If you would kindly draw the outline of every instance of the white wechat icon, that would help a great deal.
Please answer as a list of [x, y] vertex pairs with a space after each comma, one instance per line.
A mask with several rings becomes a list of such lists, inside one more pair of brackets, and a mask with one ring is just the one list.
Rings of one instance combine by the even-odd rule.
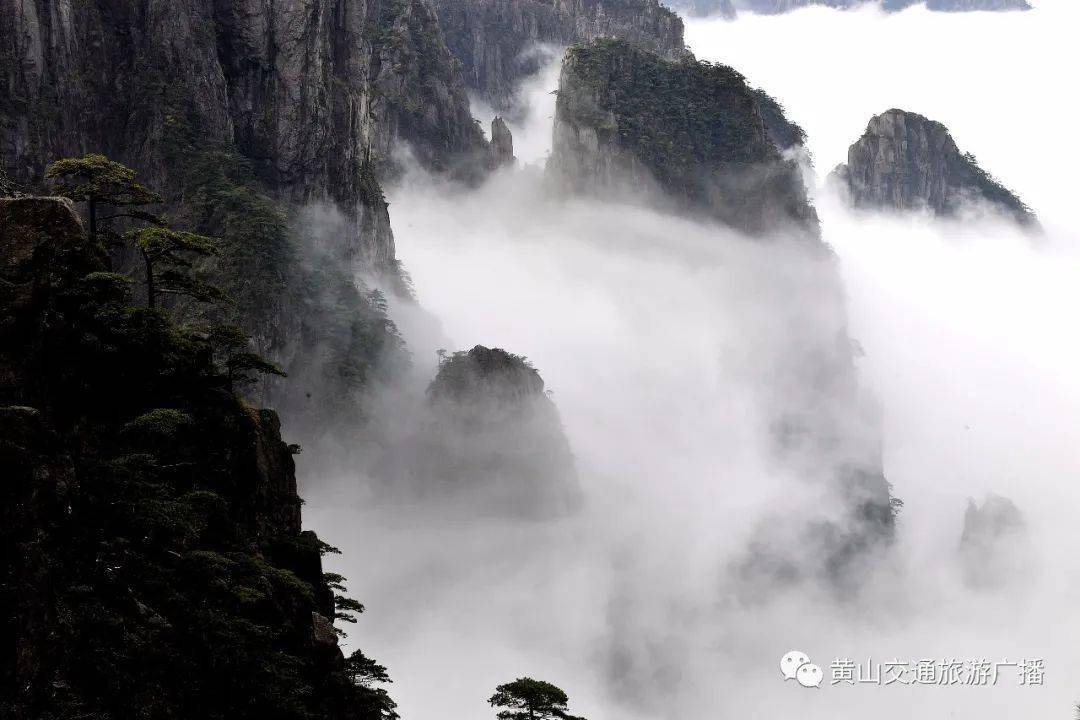
[[780, 665], [781, 672], [785, 680], [796, 679], [798, 668], [803, 665], [809, 663], [809, 658], [805, 653], [793, 650], [788, 652], [781, 658]]
[[808, 688], [813, 687], [820, 687], [823, 677], [823, 673], [820, 667], [812, 663], [805, 663], [797, 670], [797, 680], [801, 686]]
[[803, 652], [794, 650], [785, 654], [780, 661], [780, 670], [785, 680], [795, 679], [800, 685], [807, 688], [814, 687], [820, 687], [823, 677], [823, 673], [820, 667], [810, 662], [808, 655]]

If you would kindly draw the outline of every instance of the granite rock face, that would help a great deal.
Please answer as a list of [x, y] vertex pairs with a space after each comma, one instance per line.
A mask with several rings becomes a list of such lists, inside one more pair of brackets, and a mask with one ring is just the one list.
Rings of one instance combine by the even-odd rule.
[[791, 226], [816, 237], [818, 230], [816, 213], [809, 204], [797, 164], [783, 158], [773, 136], [786, 142], [801, 137], [801, 130], [786, 121], [775, 102], [762, 103], [762, 95], [752, 90], [740, 74], [728, 67], [698, 62], [691, 58], [669, 61], [624, 41], [602, 40], [568, 50], [562, 69], [556, 109], [553, 149], [547, 171], [558, 184], [575, 191], [614, 196], [644, 191], [658, 194], [677, 208], [710, 217], [745, 233], [760, 235]]
[[544, 55], [535, 51], [540, 44], [562, 47], [603, 37], [621, 38], [670, 59], [678, 58], [687, 54], [683, 38], [683, 23], [676, 14], [655, 0], [434, 0], [450, 50], [461, 63], [466, 83], [500, 111], [512, 111], [517, 103], [516, 88], [521, 79], [539, 69]]
[[230, 149], [250, 160], [259, 178], [285, 201], [319, 200], [332, 202], [351, 217], [354, 226], [348, 254], [375, 262], [394, 256], [386, 206], [365, 180], [365, 165], [372, 162], [379, 177], [390, 169], [392, 148], [400, 142], [411, 148], [423, 165], [440, 170], [479, 167], [486, 153], [483, 136], [470, 117], [465, 87], [447, 50], [430, 0], [310, 0], [221, 0], [213, 3], [200, 0], [158, 3], [52, 0], [3, 0], [0, 4], [0, 163], [16, 182], [32, 187], [49, 161], [99, 151], [136, 168], [147, 185], [174, 193], [182, 183], [175, 150], [191, 143], [202, 149]]
[[941, 217], [955, 216], [967, 208], [985, 209], [1005, 216], [1024, 226], [1034, 226], [1037, 221], [1030, 209], [1015, 195], [979, 167], [973, 156], [961, 152], [945, 126], [915, 113], [894, 109], [872, 118], [863, 136], [849, 148], [847, 164], [837, 168], [832, 177], [856, 208], [907, 210], [927, 210]]
[[512, 133], [502, 117], [496, 116], [493, 120], [491, 126], [490, 153], [490, 162], [492, 167], [496, 168], [514, 164], [515, 159]]

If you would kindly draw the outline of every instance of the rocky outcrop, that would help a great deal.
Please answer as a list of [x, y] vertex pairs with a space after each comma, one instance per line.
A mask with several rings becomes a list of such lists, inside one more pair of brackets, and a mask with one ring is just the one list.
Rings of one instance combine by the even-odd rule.
[[515, 160], [514, 154], [512, 133], [502, 117], [496, 116], [493, 120], [491, 126], [490, 155], [490, 163], [493, 168], [512, 166]]
[[963, 579], [970, 587], [981, 589], [992, 589], [1002, 586], [1019, 575], [1023, 565], [1030, 564], [1032, 558], [1025, 557], [1027, 528], [1020, 510], [1010, 499], [997, 495], [988, 495], [981, 505], [970, 499], [964, 516], [963, 529], [959, 545], [959, 555]]
[[[880, 6], [887, 11], [898, 11], [912, 6], [924, 4], [929, 10], [950, 12], [969, 11], [994, 11], [1027, 10], [1033, 9], [1027, 0], [880, 0]], [[850, 9], [879, 0], [735, 0], [736, 10], [743, 10], [764, 14], [778, 14], [809, 6], [823, 6], [841, 9]]]
[[373, 42], [371, 109], [375, 113], [374, 126], [381, 137], [374, 149], [385, 160], [389, 160], [395, 139], [403, 138], [424, 167], [452, 174], [465, 179], [476, 179], [481, 173], [486, 149], [483, 134], [473, 119], [459, 66], [444, 41], [444, 35], [431, 0], [382, 0], [380, 30]]
[[87, 236], [70, 203], [58, 198], [0, 199], [0, 476], [0, 601], [5, 609], [0, 630], [10, 651], [0, 663], [0, 716], [17, 720], [48, 717], [206, 717], [273, 716], [285, 704], [301, 715], [340, 720], [377, 720], [392, 704], [382, 691], [355, 686], [352, 676], [370, 677], [371, 669], [341, 655], [329, 618], [340, 614], [320, 563], [323, 546], [313, 533], [301, 531], [293, 452], [282, 440], [274, 412], [252, 409], [236, 396], [205, 335], [174, 325], [156, 310], [133, 306], [125, 277], [111, 272], [108, 257]]
[[766, 126], [764, 115], [769, 114], [774, 133], [787, 139], [802, 133], [786, 122], [776, 103], [762, 105], [761, 98], [734, 69], [687, 59], [669, 61], [624, 41], [602, 40], [568, 50], [563, 65], [557, 99], [553, 148], [547, 170], [556, 183], [576, 191], [605, 195], [653, 193], [678, 209], [709, 217], [753, 236], [791, 227], [814, 236], [818, 233], [817, 215], [809, 204], [797, 164], [782, 157]]
[[[776, 278], [791, 303], [772, 308], [783, 348], [767, 370], [769, 381], [757, 389], [775, 445], [772, 453], [784, 472], [811, 481], [823, 497], [815, 507], [764, 523], [735, 574], [750, 592], [786, 579], [827, 578], [839, 587], [852, 588], [866, 563], [892, 540], [895, 505], [882, 469], [876, 425], [868, 418], [852, 356], [841, 282], [834, 259], [820, 240], [816, 214], [808, 202], [797, 163], [786, 158], [778, 147], [801, 142], [803, 135], [771, 98], [750, 88], [743, 77], [730, 68], [684, 60], [671, 62], [621, 41], [603, 40], [567, 51], [557, 101], [554, 147], [547, 171], [559, 186], [605, 199], [655, 199], [661, 209], [729, 226], [756, 241], [766, 236], [784, 244], [783, 263], [797, 270], [799, 280]], [[827, 518], [816, 517], [824, 506], [831, 511]]]
[[[772, 308], [784, 348], [767, 370], [768, 382], [757, 388], [775, 446], [771, 454], [786, 473], [811, 481], [823, 497], [801, 517], [793, 514], [765, 523], [736, 572], [746, 588], [776, 587], [778, 579], [828, 578], [839, 587], [852, 588], [865, 565], [892, 540], [895, 506], [882, 469], [877, 429], [861, 395], [847, 330], [844, 295], [834, 259], [820, 240], [816, 214], [808, 202], [798, 165], [779, 149], [795, 147], [805, 137], [770, 96], [750, 88], [742, 76], [730, 68], [688, 60], [668, 61], [623, 41], [603, 40], [568, 50], [560, 79], [553, 152], [547, 168], [552, 180], [565, 188], [607, 199], [654, 197], [661, 209], [728, 225], [756, 242], [764, 235], [783, 243], [783, 264], [798, 268], [798, 278], [776, 279], [791, 303]], [[822, 507], [829, 508], [828, 518], [817, 517]]]
[[681, 18], [655, 0], [434, 0], [450, 50], [461, 63], [466, 83], [500, 111], [513, 111], [517, 103], [516, 90], [521, 79], [537, 71], [544, 56], [535, 51], [538, 45], [553, 45], [559, 48], [603, 37], [621, 38], [672, 60], [686, 55]]
[[989, 211], [1003, 215], [1026, 227], [1036, 225], [1035, 216], [1019, 198], [979, 167], [974, 157], [961, 152], [945, 126], [915, 113], [894, 109], [872, 118], [863, 136], [848, 149], [848, 163], [837, 168], [832, 178], [854, 206], [859, 208], [928, 211], [946, 218], [967, 210]]
[[34, 187], [48, 161], [98, 151], [138, 169], [145, 182], [175, 198], [183, 184], [189, 150], [235, 150], [250, 161], [259, 179], [279, 197], [290, 201], [329, 200], [351, 218], [353, 228], [346, 242], [349, 254], [375, 263], [394, 256], [385, 203], [364, 168], [370, 162], [380, 177], [391, 165], [393, 147], [401, 140], [428, 167], [443, 170], [465, 167], [466, 174], [482, 164], [487, 148], [470, 115], [464, 85], [447, 50], [430, 0], [378, 0], [368, 3], [319, 0], [303, 3], [292, 0], [159, 3], [148, 9], [134, 0], [79, 2], [3, 0], [0, 4], [0, 162], [18, 183]]
[[470, 512], [534, 518], [561, 515], [576, 510], [581, 500], [574, 460], [557, 411], [538, 372], [523, 358], [500, 349], [480, 346], [444, 357], [427, 393], [427, 402], [415, 433], [385, 455], [376, 474], [397, 487], [393, 489], [460, 503]]

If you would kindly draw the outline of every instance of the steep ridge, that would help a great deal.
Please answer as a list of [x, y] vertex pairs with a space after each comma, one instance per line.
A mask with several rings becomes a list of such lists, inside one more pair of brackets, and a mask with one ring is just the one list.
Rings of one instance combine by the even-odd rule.
[[[605, 39], [569, 49], [565, 58], [557, 102], [555, 144], [547, 170], [558, 187], [604, 199], [640, 201], [643, 193], [658, 200], [661, 209], [727, 226], [760, 243], [766, 237], [785, 247], [783, 264], [800, 268], [795, 282], [780, 271], [775, 282], [793, 302], [772, 310], [783, 347], [759, 389], [781, 470], [814, 482], [836, 514], [831, 517], [784, 518], [764, 523], [746, 558], [733, 569], [751, 593], [763, 576], [776, 580], [826, 576], [844, 588], [857, 583], [860, 565], [892, 540], [895, 505], [882, 470], [877, 424], [861, 396], [847, 328], [842, 283], [833, 257], [821, 240], [816, 213], [809, 203], [796, 161], [785, 159], [772, 139], [801, 139], [802, 131], [788, 121], [776, 101], [749, 88], [743, 77], [730, 68], [689, 60], [668, 61], [623, 41]], [[771, 115], [771, 133], [762, 114]]]
[[483, 160], [486, 142], [469, 114], [468, 101], [428, 0], [381, 0], [370, 3], [223, 0], [212, 4], [194, 1], [156, 4], [144, 12], [136, 1], [75, 3], [36, 1], [0, 3], [0, 59], [6, 91], [0, 96], [0, 162], [17, 182], [29, 185], [39, 178], [46, 164], [60, 157], [99, 151], [138, 169], [150, 185], [168, 190], [168, 197], [180, 196], [184, 182], [171, 153], [177, 144], [194, 143], [198, 148], [232, 151], [249, 160], [258, 179], [278, 198], [296, 202], [322, 200], [334, 203], [353, 224], [345, 250], [373, 263], [394, 258], [386, 206], [364, 167], [371, 163], [378, 178], [389, 168], [396, 141], [407, 143], [425, 166], [441, 170], [463, 166], [466, 173]]
[[893, 109], [871, 119], [863, 136], [848, 149], [848, 163], [837, 168], [831, 178], [847, 195], [854, 207], [899, 210], [928, 210], [938, 216], [954, 216], [965, 209], [986, 210], [1006, 216], [1024, 226], [1034, 226], [1038, 222], [1030, 209], [1013, 193], [980, 168], [973, 156], [961, 152], [945, 126], [915, 113]]
[[[389, 0], [366, 3], [230, 0], [143, 4], [133, 0], [78, 2], [0, 2], [0, 166], [17, 186], [41, 191], [43, 168], [56, 159], [101, 152], [138, 170], [140, 181], [166, 198], [157, 211], [189, 228], [221, 239], [222, 253], [214, 262], [234, 320], [248, 331], [260, 351], [284, 365], [300, 381], [281, 387], [282, 397], [260, 384], [258, 394], [291, 411], [300, 406], [311, 416], [350, 402], [371, 380], [383, 350], [399, 348], [400, 339], [386, 317], [385, 292], [409, 298], [408, 280], [398, 262], [382, 182], [397, 171], [402, 150], [410, 152], [423, 166], [469, 180], [480, 178], [491, 164], [489, 146], [470, 114], [464, 84], [445, 45], [430, 0]], [[121, 266], [131, 260], [130, 254], [112, 251]]]
[[450, 50], [461, 63], [467, 84], [500, 111], [513, 111], [516, 102], [515, 91], [520, 79], [538, 70], [543, 56], [535, 51], [538, 45], [552, 45], [558, 48], [603, 37], [621, 38], [672, 60], [688, 54], [683, 39], [683, 24], [678, 16], [655, 0], [434, 0]]
[[390, 720], [395, 705], [375, 684], [386, 679], [383, 669], [359, 653], [344, 658], [332, 623], [362, 609], [355, 601], [334, 595], [342, 580], [322, 573], [320, 555], [330, 547], [302, 528], [293, 457], [299, 449], [281, 440], [276, 413], [247, 406], [233, 391], [233, 379], [206, 334], [170, 323], [159, 311], [131, 305], [126, 280], [111, 271], [104, 249], [90, 241], [70, 203], [60, 198], [0, 199], [0, 465], [3, 469], [0, 593], [4, 608], [3, 635], [10, 649], [0, 667], [0, 715], [21, 720], [82, 717], [269, 717]]
[[[796, 163], [783, 158], [772, 138], [772, 133], [786, 140], [801, 136], [801, 130], [787, 122], [775, 101], [752, 90], [739, 73], [728, 67], [700, 62], [690, 58], [671, 62], [622, 40], [604, 40], [569, 49], [563, 64], [557, 99], [553, 150], [547, 171], [560, 183], [579, 191], [604, 194], [645, 189], [657, 192], [685, 211], [705, 214], [743, 232], [759, 235], [791, 226], [815, 236], [818, 231], [816, 214], [809, 204]], [[771, 135], [763, 117], [763, 107], [770, 116]]]

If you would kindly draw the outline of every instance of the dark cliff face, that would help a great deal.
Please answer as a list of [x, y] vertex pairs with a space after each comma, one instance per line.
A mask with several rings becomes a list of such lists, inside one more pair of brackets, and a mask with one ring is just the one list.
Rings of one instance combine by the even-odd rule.
[[421, 495], [440, 496], [461, 501], [467, 512], [531, 518], [558, 516], [576, 510], [581, 500], [574, 460], [554, 402], [547, 396], [541, 375], [523, 358], [498, 348], [477, 347], [445, 357], [427, 392], [427, 404], [418, 431], [398, 450], [390, 449], [377, 473], [401, 489], [406, 487]]
[[[708, 216], [741, 231], [757, 235], [792, 227], [815, 236], [818, 231], [816, 214], [808, 202], [797, 164], [784, 159], [766, 127], [760, 95], [749, 88], [741, 75], [730, 68], [686, 59], [671, 62], [623, 41], [603, 40], [569, 49], [564, 61], [556, 109], [553, 152], [547, 169], [556, 181], [576, 190], [602, 194], [644, 190], [657, 192], [681, 209]], [[764, 106], [775, 132], [793, 138], [802, 132], [785, 120], [775, 102]]]
[[500, 110], [514, 110], [516, 99], [514, 94], [519, 81], [539, 68], [540, 56], [531, 52], [538, 43], [560, 47], [604, 37], [618, 37], [672, 60], [686, 55], [681, 18], [655, 0], [435, 0], [448, 46], [461, 63], [466, 82]]
[[833, 177], [856, 207], [901, 210], [928, 210], [939, 216], [954, 216], [966, 208], [986, 209], [1006, 216], [1025, 226], [1033, 226], [1037, 222], [1034, 215], [1020, 199], [980, 168], [973, 157], [961, 152], [945, 126], [914, 113], [894, 109], [872, 119], [865, 133], [848, 151], [848, 163], [836, 169]]
[[515, 159], [512, 134], [506, 123], [500, 116], [496, 116], [491, 123], [490, 160], [491, 167], [501, 167], [514, 164]]
[[396, 141], [406, 142], [424, 165], [438, 170], [483, 164], [484, 138], [471, 119], [462, 82], [450, 57], [429, 0], [330, 1], [187, 0], [144, 7], [135, 1], [74, 3], [35, 0], [0, 4], [0, 59], [6, 92], [0, 95], [0, 162], [21, 184], [35, 183], [47, 163], [60, 157], [99, 151], [138, 169], [148, 184], [175, 196], [183, 182], [175, 155], [178, 146], [193, 144], [203, 150], [233, 151], [250, 160], [259, 179], [279, 197], [290, 201], [329, 200], [350, 218], [354, 227], [345, 249], [352, 255], [375, 263], [394, 259], [386, 205], [365, 177], [364, 166], [370, 160], [379, 175], [389, 162]]
[[237, 397], [204, 335], [173, 325], [158, 312], [132, 306], [125, 280], [111, 272], [104, 251], [90, 242], [69, 202], [53, 198], [0, 199], [0, 472], [4, 476], [0, 598], [11, 611], [2, 622], [4, 640], [13, 650], [0, 666], [4, 718], [200, 717], [385, 718], [393, 706], [380, 691], [356, 685], [358, 660], [343, 658], [331, 627], [336, 601], [321, 571], [321, 544], [313, 533], [302, 533], [292, 449], [282, 441], [274, 412], [250, 408]]

